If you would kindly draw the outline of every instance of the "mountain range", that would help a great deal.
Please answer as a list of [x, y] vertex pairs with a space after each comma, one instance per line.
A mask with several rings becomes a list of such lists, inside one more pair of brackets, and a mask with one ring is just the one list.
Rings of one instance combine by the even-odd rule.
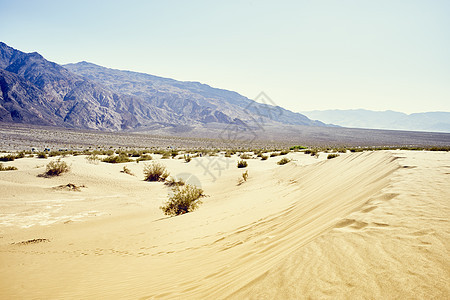
[[267, 101], [268, 97], [262, 94], [263, 103], [249, 99], [235, 92], [215, 88], [196, 82], [184, 82], [136, 72], [115, 70], [84, 62], [62, 66], [47, 60], [37, 52], [25, 53], [0, 42], [0, 122], [9, 122], [40, 125], [46, 125], [70, 128], [104, 130], [109, 131], [155, 129], [167, 127], [186, 126], [201, 126], [215, 124], [226, 126], [230, 124], [245, 127], [265, 124], [276, 125], [328, 126], [319, 121], [312, 121], [305, 116], [282, 108]]
[[326, 123], [329, 123], [345, 127], [356, 128], [381, 129], [419, 131], [442, 132], [450, 133], [450, 112], [430, 112], [407, 114], [401, 112], [391, 111], [373, 111], [361, 109], [355, 110], [328, 110], [304, 111], [302, 113], [312, 119], [318, 119]]

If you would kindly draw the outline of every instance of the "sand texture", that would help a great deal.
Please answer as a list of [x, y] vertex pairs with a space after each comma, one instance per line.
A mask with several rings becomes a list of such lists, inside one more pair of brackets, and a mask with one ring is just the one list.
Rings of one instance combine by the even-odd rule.
[[[275, 164], [281, 157], [271, 157], [266, 161], [248, 159], [249, 180], [238, 186], [237, 179], [244, 170], [236, 168], [237, 156], [230, 159], [205, 157], [195, 158], [188, 164], [181, 159], [159, 159], [174, 176], [189, 178], [188, 182], [199, 184], [207, 195], [197, 211], [176, 217], [166, 217], [159, 208], [167, 199], [170, 189], [162, 183], [143, 181], [143, 162], [122, 164], [88, 163], [83, 156], [62, 158], [72, 167], [69, 173], [53, 178], [40, 177], [50, 159], [25, 158], [3, 164], [16, 166], [19, 170], [0, 172], [0, 299], [260, 299], [450, 299], [450, 153], [419, 151], [377, 151], [344, 154], [328, 161], [323, 153], [318, 159], [301, 153], [287, 154], [294, 161], [282, 166]], [[134, 175], [120, 173], [126, 165]]]

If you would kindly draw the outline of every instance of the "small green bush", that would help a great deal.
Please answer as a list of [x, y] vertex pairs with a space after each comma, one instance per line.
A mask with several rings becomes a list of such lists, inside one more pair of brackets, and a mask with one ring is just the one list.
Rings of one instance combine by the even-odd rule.
[[335, 158], [339, 156], [339, 154], [328, 154], [327, 159], [330, 159]]
[[240, 160], [239, 162], [238, 160], [237, 167], [240, 168], [244, 168], [248, 166], [246, 165], [248, 165], [246, 161], [242, 160]]
[[12, 166], [8, 166], [4, 167], [2, 163], [0, 163], [0, 171], [6, 171], [13, 170], [17, 170], [17, 167]]
[[46, 169], [45, 175], [48, 176], [58, 176], [62, 174], [63, 173], [69, 172], [70, 168], [67, 164], [67, 163], [59, 159], [55, 161], [51, 161], [51, 162], [47, 164]]
[[103, 159], [102, 162], [111, 163], [124, 163], [133, 161], [128, 157], [129, 156], [125, 154], [121, 154], [119, 155], [109, 156]]
[[298, 151], [303, 149], [307, 149], [307, 147], [299, 145], [295, 145], [297, 146], [290, 147], [290, 150]]
[[283, 165], [289, 163], [291, 160], [285, 157], [286, 158], [282, 158], [281, 160], [276, 163], [279, 165]]
[[202, 202], [198, 199], [204, 196], [203, 190], [197, 187], [192, 185], [187, 184], [181, 187], [179, 186], [173, 187], [174, 195], [169, 198], [165, 205], [160, 207], [165, 215], [176, 216], [184, 214], [192, 211], [198, 208], [198, 207]]
[[155, 162], [151, 163], [153, 164], [149, 164], [145, 165], [144, 170], [144, 180], [147, 181], [165, 181], [165, 179], [171, 174], [167, 171], [165, 166], [159, 163]]

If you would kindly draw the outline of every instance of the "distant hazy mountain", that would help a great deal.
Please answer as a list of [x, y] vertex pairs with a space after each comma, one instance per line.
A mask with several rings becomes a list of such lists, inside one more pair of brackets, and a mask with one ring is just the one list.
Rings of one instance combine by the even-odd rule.
[[406, 130], [415, 131], [450, 132], [450, 112], [430, 112], [407, 114], [401, 112], [389, 111], [374, 111], [358, 109], [356, 110], [340, 110], [306, 111], [301, 112], [312, 119], [319, 120], [323, 122], [337, 125], [345, 127], [379, 129]]
[[[47, 60], [37, 53], [25, 53], [12, 48], [0, 42], [0, 121], [21, 123], [116, 131], [144, 128], [159, 128], [167, 126], [200, 126], [213, 123], [242, 125], [247, 121], [256, 119], [271, 124], [290, 124], [312, 126], [326, 126], [322, 122], [308, 120], [306, 116], [277, 107], [255, 102], [234, 92], [218, 89], [195, 82], [183, 82], [134, 72], [113, 70], [84, 62], [63, 67]], [[270, 114], [277, 112], [276, 119]]]

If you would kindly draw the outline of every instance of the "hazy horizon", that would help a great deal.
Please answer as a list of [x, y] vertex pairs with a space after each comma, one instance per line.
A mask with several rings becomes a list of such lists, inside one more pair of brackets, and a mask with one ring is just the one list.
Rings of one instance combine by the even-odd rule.
[[3, 41], [10, 46], [25, 52], [38, 52], [51, 61], [61, 64], [87, 61], [109, 68], [139, 72], [186, 81], [196, 81], [218, 88], [235, 91], [251, 99], [263, 91], [278, 105], [296, 112], [335, 109], [364, 109], [378, 111], [392, 110], [407, 113], [450, 111], [450, 60], [447, 54], [450, 44], [448, 15], [450, 3], [443, 1], [423, 2], [419, 1], [339, 2], [285, 1], [275, 4], [267, 2], [244, 2], [210, 3], [205, 1], [183, 2], [136, 1], [127, 5], [118, 2], [86, 1], [67, 3], [52, 1], [18, 3], [1, 1], [2, 8], [0, 15], [0, 31]]

